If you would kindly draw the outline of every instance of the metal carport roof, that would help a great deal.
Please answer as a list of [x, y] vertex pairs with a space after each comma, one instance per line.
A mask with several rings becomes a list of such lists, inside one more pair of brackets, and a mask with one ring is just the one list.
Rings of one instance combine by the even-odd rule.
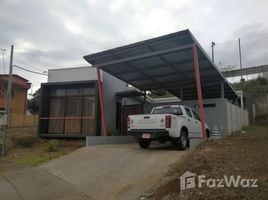
[[128, 83], [141, 90], [145, 91], [161, 89], [165, 89], [174, 95], [184, 100], [192, 100], [197, 99], [197, 94], [192, 47], [194, 43], [197, 45], [197, 49], [203, 98], [217, 98], [221, 97], [224, 91], [224, 97], [230, 99], [235, 99], [237, 96], [235, 92], [225, 78], [213, 63], [189, 30], [184, 30], [178, 32], [132, 44], [89, 55], [84, 56], [85, 60], [94, 66], [100, 68], [104, 71]]

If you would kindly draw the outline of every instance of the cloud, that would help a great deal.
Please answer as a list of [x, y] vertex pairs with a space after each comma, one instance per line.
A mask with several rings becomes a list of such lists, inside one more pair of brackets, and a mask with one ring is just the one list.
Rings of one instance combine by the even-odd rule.
[[238, 69], [240, 65], [239, 58], [239, 52], [238, 40], [239, 36], [241, 39], [242, 67], [249, 67], [261, 65], [264, 65], [268, 63], [268, 47], [267, 49], [268, 43], [268, 26], [260, 24], [251, 24], [239, 28], [231, 33], [232, 40], [219, 44], [215, 46], [215, 56], [216, 64], [218, 64], [222, 67], [231, 66], [236, 66]]
[[[22, 60], [40, 71], [50, 68], [89, 65], [82, 59], [84, 55], [130, 43], [184, 29], [189, 28], [207, 51], [210, 55], [210, 42], [215, 40], [216, 44], [215, 50], [216, 58], [224, 63], [232, 65], [237, 63], [237, 47], [236, 38], [248, 35], [254, 35], [268, 31], [264, 25], [268, 16], [266, 11], [268, 6], [265, 0], [260, 0], [252, 5], [252, 1], [246, 0], [233, 1], [229, 0], [222, 1], [210, 0], [165, 0], [109, 0], [105, 1], [89, 0], [72, 1], [70, 0], [44, 1], [24, 0], [2, 0], [0, 10], [0, 48], [9, 49], [11, 43], [15, 45], [15, 59]], [[243, 57], [246, 66], [256, 63], [266, 62], [266, 51], [263, 45], [264, 40], [242, 40]], [[36, 83], [46, 80], [37, 76], [19, 71], [15, 71]], [[227, 45], [219, 45], [229, 41], [235, 41]]]

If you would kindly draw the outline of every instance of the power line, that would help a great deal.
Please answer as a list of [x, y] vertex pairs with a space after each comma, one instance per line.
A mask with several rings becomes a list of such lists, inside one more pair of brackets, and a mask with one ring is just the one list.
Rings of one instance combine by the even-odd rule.
[[45, 74], [45, 72], [42, 73], [30, 70], [16, 65], [14, 65], [12, 66], [28, 72], [36, 74], [48, 76], [48, 74]]
[[[14, 59], [14, 60], [22, 64], [26, 65], [31, 68], [35, 70], [41, 71], [39, 68], [35, 67], [34, 67], [23, 61], [19, 60], [15, 58]], [[44, 66], [43, 68], [45, 69]]]
[[[242, 40], [252, 38], [259, 38], [259, 37], [267, 35], [268, 37], [268, 33], [261, 33], [263, 34], [250, 35], [242, 37], [239, 38]], [[225, 45], [229, 43], [237, 43], [237, 40], [229, 40], [229, 41], [218, 43], [216, 43], [217, 46], [221, 45]]]
[[[40, 68], [34, 67], [31, 65], [23, 61], [16, 58], [14, 58], [14, 60], [29, 67], [34, 70], [37, 70], [41, 72], [43, 71], [39, 69]], [[44, 68], [43, 66], [42, 68], [46, 70], [45, 66]], [[4, 55], [8, 57], [10, 56], [8, 55]]]

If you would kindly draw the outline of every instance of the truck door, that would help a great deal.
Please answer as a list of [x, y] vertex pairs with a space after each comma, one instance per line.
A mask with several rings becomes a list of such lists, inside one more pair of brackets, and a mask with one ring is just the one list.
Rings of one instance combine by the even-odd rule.
[[195, 131], [195, 136], [198, 137], [202, 137], [202, 136], [201, 121], [199, 115], [193, 110], [191, 110], [193, 114], [194, 118], [195, 128], [194, 127]]
[[194, 120], [193, 115], [190, 109], [191, 108], [184, 107], [186, 112], [186, 116], [187, 114], [186, 118], [188, 126], [187, 127], [189, 131], [189, 137], [194, 137], [195, 135], [195, 125], [196, 127], [195, 122], [195, 118]]

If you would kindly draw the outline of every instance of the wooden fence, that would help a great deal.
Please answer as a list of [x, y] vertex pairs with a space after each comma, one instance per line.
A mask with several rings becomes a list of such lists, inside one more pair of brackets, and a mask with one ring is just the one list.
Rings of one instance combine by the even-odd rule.
[[38, 115], [25, 115], [12, 113], [10, 114], [9, 123], [9, 128], [24, 127], [30, 127], [37, 126], [38, 124]]

